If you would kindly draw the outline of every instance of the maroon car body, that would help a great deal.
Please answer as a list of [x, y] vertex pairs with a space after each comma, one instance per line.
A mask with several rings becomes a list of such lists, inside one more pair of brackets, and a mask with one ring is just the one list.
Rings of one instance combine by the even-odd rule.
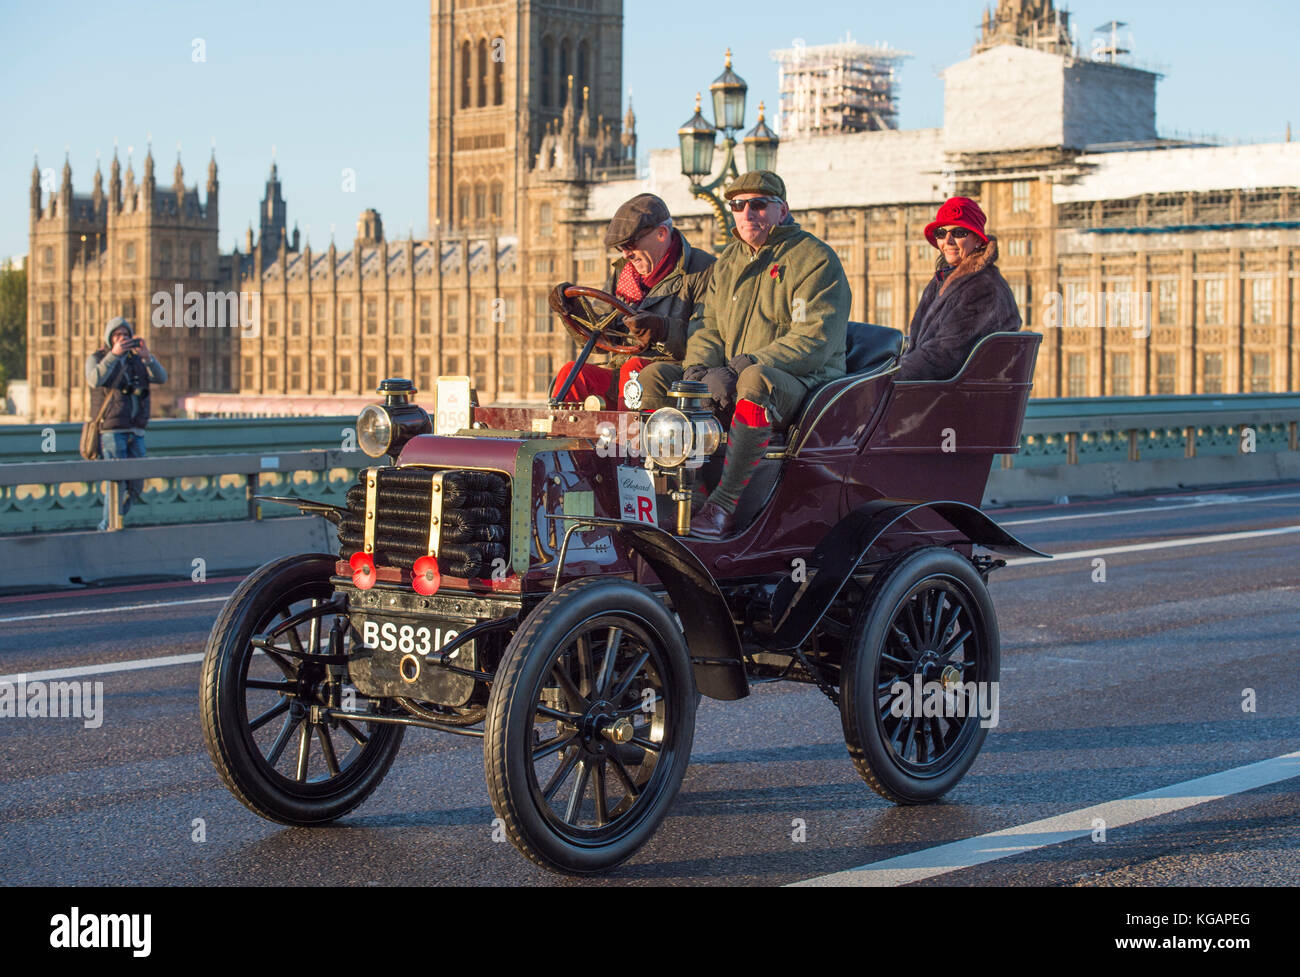
[[[634, 854], [662, 820], [684, 774], [695, 715], [693, 692], [721, 699], [741, 699], [755, 680], [781, 678], [817, 684], [840, 708], [850, 755], [870, 786], [898, 803], [921, 803], [951, 791], [972, 763], [988, 730], [969, 717], [897, 716], [886, 688], [900, 681], [937, 682], [945, 694], [998, 681], [997, 625], [984, 583], [999, 554], [1040, 555], [1005, 532], [978, 509], [995, 456], [1016, 453], [1040, 335], [1023, 331], [984, 337], [957, 376], [945, 381], [895, 382], [900, 332], [858, 324], [850, 333], [851, 374], [811, 392], [795, 421], [775, 438], [740, 502], [737, 534], [719, 541], [678, 534], [681, 468], [657, 471], [658, 526], [624, 517], [619, 468], [644, 467], [640, 456], [620, 456], [642, 415], [564, 406], [473, 406], [469, 426], [453, 435], [418, 434], [402, 444], [395, 464], [364, 470], [345, 510], [320, 511], [341, 524], [342, 551], [257, 572], [268, 597], [258, 604], [252, 583], [213, 630], [204, 700], [210, 752], [230, 787], [261, 815], [294, 824], [332, 820], [356, 806], [380, 781], [397, 746], [371, 743], [413, 725], [483, 737], [493, 803], [516, 847], [546, 868], [575, 873], [602, 871]], [[437, 493], [469, 472], [480, 511], [500, 521], [474, 544], [478, 570], [462, 576], [431, 570], [450, 549], [434, 527], [448, 524]], [[272, 742], [255, 715], [237, 676], [249, 674], [250, 647], [283, 659], [280, 695], [299, 724]], [[349, 767], [324, 746], [340, 722], [372, 731], [349, 745]], [[312, 735], [320, 736], [327, 769], [318, 789], [307, 773]], [[301, 744], [293, 779], [282, 771], [286, 735]], [[368, 703], [359, 714], [340, 705], [348, 689]]]

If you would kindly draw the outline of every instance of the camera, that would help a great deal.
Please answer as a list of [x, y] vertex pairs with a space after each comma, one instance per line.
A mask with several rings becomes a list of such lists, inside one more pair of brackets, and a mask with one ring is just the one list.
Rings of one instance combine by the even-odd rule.
[[136, 350], [142, 345], [142, 340], [138, 338], [130, 338], [124, 345], [124, 349], [129, 351], [132, 350]]

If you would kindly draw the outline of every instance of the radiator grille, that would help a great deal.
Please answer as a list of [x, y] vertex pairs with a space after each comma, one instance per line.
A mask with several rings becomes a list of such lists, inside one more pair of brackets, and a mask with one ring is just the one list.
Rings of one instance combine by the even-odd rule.
[[[508, 561], [509, 481], [497, 473], [470, 471], [442, 471], [442, 519], [437, 557], [441, 573], [468, 578], [490, 578], [496, 560]], [[435, 470], [408, 467], [378, 469], [376, 501], [377, 518], [374, 536], [374, 563], [409, 570], [417, 559], [427, 554]], [[366, 508], [365, 471], [360, 472], [359, 482], [347, 491], [347, 514], [339, 527], [340, 555], [345, 559], [363, 549]]]

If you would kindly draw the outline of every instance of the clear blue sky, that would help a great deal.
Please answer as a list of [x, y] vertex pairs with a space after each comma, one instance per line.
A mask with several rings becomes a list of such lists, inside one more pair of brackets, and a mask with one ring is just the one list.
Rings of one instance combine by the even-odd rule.
[[[28, 251], [28, 192], [33, 150], [39, 150], [41, 166], [59, 170], [68, 147], [77, 192], [89, 192], [98, 150], [106, 172], [116, 138], [122, 160], [133, 146], [137, 177], [150, 133], [159, 183], [169, 185], [179, 142], [188, 183], [201, 182], [214, 139], [221, 181], [221, 248], [227, 251], [255, 216], [274, 145], [290, 215], [319, 247], [335, 224], [339, 243], [351, 242], [359, 212], [370, 205], [381, 211], [388, 236], [425, 232], [429, 4], [418, 0], [210, 2], [191, 0], [43, 0], [0, 0], [0, 84], [4, 110], [0, 171], [0, 258]], [[901, 72], [901, 127], [934, 127], [942, 123], [942, 84], [936, 72], [967, 56], [984, 6], [980, 3], [797, 3], [753, 0], [732, 4], [655, 0], [625, 5], [624, 88], [634, 94], [641, 148], [675, 146], [675, 129], [691, 114], [693, 95], [721, 72], [723, 48], [732, 46], [735, 69], [750, 83], [749, 127], [761, 97], [774, 106], [777, 70], [769, 52], [801, 38], [809, 45], [841, 40], [883, 41], [914, 54]], [[1157, 89], [1159, 129], [1214, 133], [1246, 140], [1280, 139], [1289, 118], [1299, 137], [1300, 5], [1243, 0], [1213, 7], [1142, 0], [1077, 0], [1071, 7], [1080, 37], [1113, 17], [1127, 21], [1137, 58], [1161, 66], [1166, 76]], [[357, 171], [355, 193], [342, 192], [340, 173], [347, 166]], [[192, 61], [195, 37], [204, 41], [206, 62]]]

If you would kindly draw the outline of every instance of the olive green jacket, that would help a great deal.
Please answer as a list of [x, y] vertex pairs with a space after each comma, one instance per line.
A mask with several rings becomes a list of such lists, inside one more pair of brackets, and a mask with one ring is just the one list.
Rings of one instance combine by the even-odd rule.
[[846, 374], [847, 319], [851, 308], [851, 289], [838, 257], [830, 247], [792, 221], [773, 228], [766, 243], [755, 252], [737, 236], [714, 265], [705, 302], [698, 313], [699, 323], [689, 336], [683, 365], [725, 366], [736, 355], [749, 354], [760, 364], [786, 371], [810, 389]]

